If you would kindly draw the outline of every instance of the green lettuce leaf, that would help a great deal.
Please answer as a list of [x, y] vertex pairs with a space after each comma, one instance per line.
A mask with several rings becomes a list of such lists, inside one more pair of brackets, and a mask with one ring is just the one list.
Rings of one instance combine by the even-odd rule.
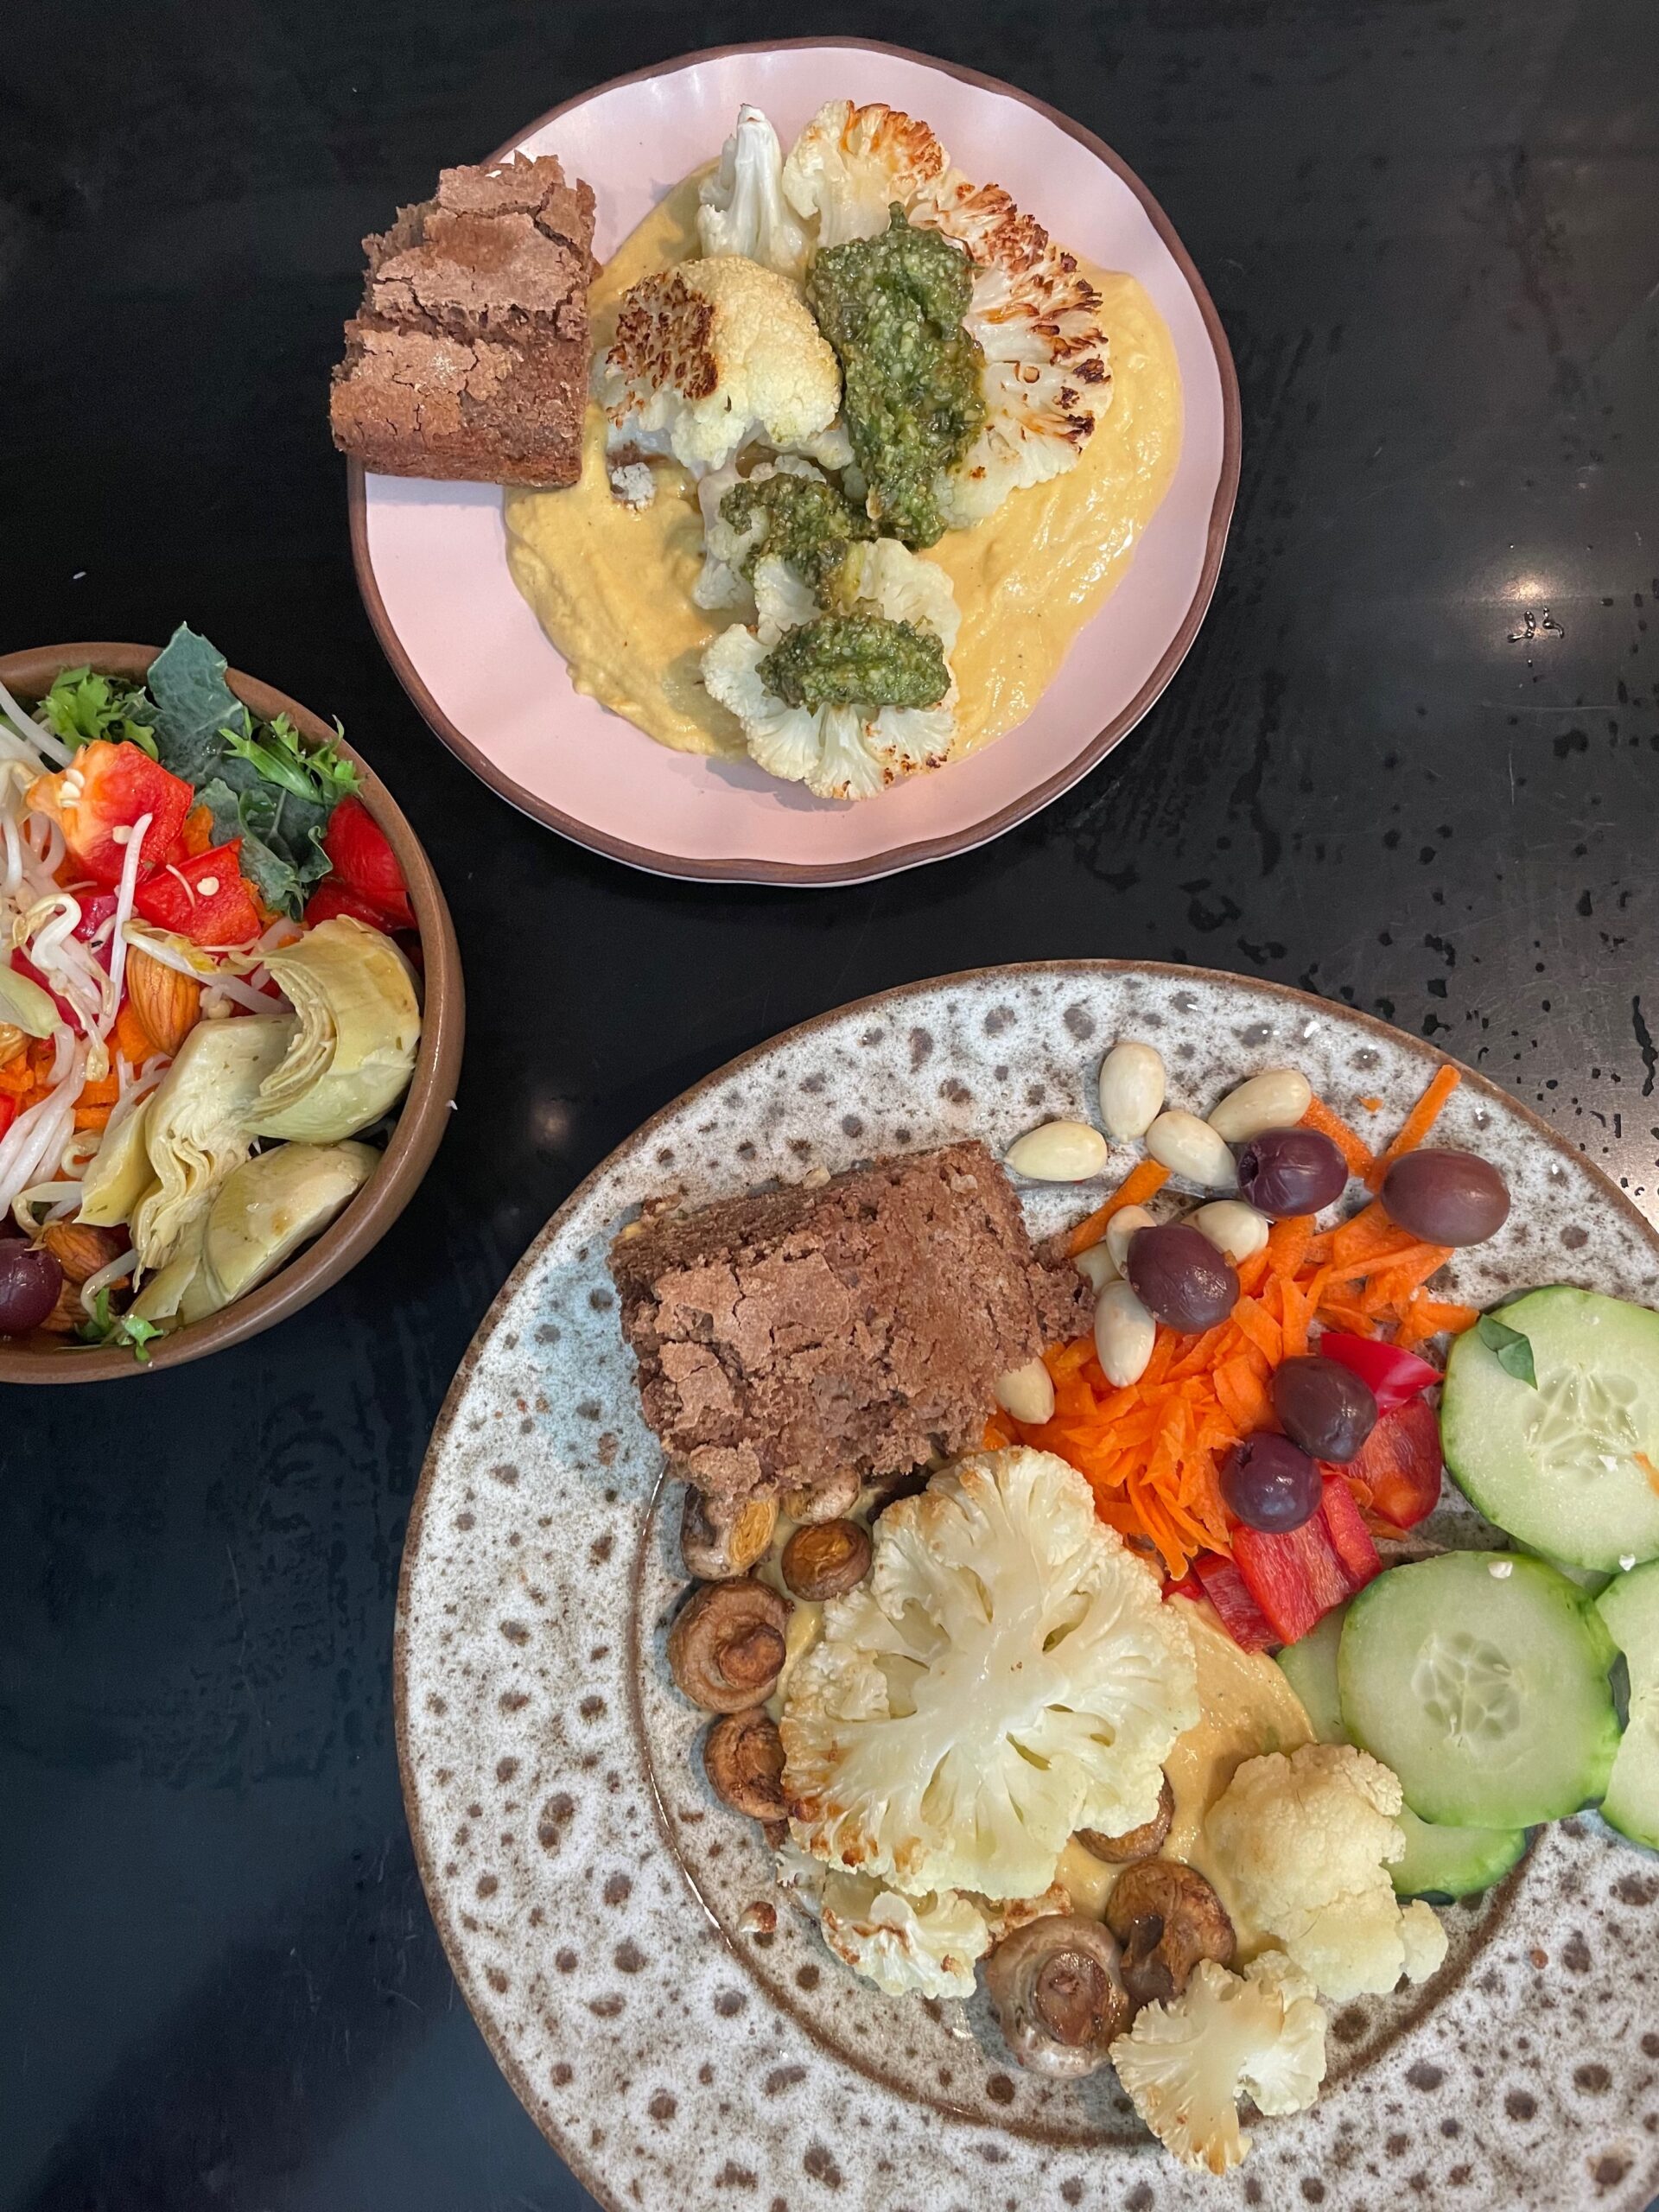
[[251, 734], [251, 717], [226, 683], [226, 661], [209, 642], [181, 624], [148, 671], [147, 686], [156, 708], [155, 728], [159, 757], [163, 766], [198, 788], [212, 778], [226, 749], [226, 730], [244, 736]]
[[222, 772], [198, 789], [198, 800], [210, 810], [216, 844], [241, 838], [240, 868], [270, 906], [300, 918], [310, 887], [329, 871], [331, 864], [320, 842], [331, 810], [267, 783], [247, 761], [233, 757], [221, 763]]
[[54, 733], [73, 749], [96, 741], [135, 742], [152, 758], [159, 757], [154, 730], [156, 710], [142, 688], [99, 674], [84, 666], [61, 671], [38, 707]]

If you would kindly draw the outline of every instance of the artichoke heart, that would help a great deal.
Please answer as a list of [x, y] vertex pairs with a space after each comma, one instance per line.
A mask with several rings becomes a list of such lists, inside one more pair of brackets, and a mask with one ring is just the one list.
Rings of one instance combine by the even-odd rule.
[[270, 1276], [304, 1243], [321, 1232], [369, 1179], [382, 1156], [371, 1147], [350, 1142], [318, 1146], [288, 1143], [245, 1161], [223, 1185], [207, 1214], [204, 1269], [224, 1304], [240, 1296]]
[[150, 1101], [146, 1116], [145, 1145], [156, 1184], [137, 1202], [131, 1217], [133, 1246], [146, 1270], [164, 1268], [180, 1249], [185, 1233], [207, 1208], [218, 1186], [248, 1157], [252, 1143], [245, 1119], [266, 1077], [279, 1065], [294, 1032], [293, 1021], [251, 1016], [202, 1022], [188, 1033]]
[[268, 1077], [247, 1111], [244, 1125], [251, 1134], [326, 1144], [353, 1136], [395, 1103], [410, 1079], [421, 1032], [420, 1011], [408, 967], [387, 937], [347, 917], [322, 922], [288, 950], [270, 954], [265, 965], [296, 1009], [298, 1024], [283, 1064]]
[[182, 1230], [174, 1253], [163, 1267], [143, 1284], [130, 1309], [131, 1316], [167, 1330], [182, 1321], [197, 1319], [213, 1308], [195, 1294], [202, 1269], [202, 1255], [206, 1226], [206, 1211], [199, 1209]]
[[106, 1132], [82, 1178], [82, 1195], [77, 1219], [91, 1226], [112, 1227], [130, 1220], [141, 1200], [156, 1186], [156, 1179], [147, 1150], [147, 1133], [154, 1098], [147, 1098], [133, 1109], [112, 1133]]

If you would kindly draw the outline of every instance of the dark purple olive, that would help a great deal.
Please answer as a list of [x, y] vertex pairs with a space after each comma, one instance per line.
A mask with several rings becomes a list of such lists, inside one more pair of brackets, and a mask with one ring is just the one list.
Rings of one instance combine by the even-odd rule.
[[1383, 1207], [1395, 1224], [1427, 1243], [1450, 1247], [1469, 1246], [1487, 1240], [1502, 1227], [1510, 1211], [1510, 1197], [1502, 1174], [1489, 1163], [1470, 1154], [1446, 1149], [1420, 1149], [1403, 1155], [1389, 1170], [1380, 1193]]
[[1266, 1533], [1285, 1533], [1300, 1527], [1318, 1508], [1321, 1497], [1321, 1479], [1316, 1462], [1287, 1438], [1265, 1431], [1243, 1440], [1230, 1453], [1221, 1470], [1220, 1485], [1226, 1505], [1247, 1526]]
[[1319, 1131], [1300, 1127], [1264, 1132], [1238, 1148], [1237, 1168], [1241, 1196], [1258, 1210], [1274, 1218], [1314, 1214], [1339, 1198], [1345, 1187], [1350, 1170], [1335, 1144]]
[[39, 1326], [54, 1309], [61, 1287], [62, 1273], [59, 1262], [50, 1252], [16, 1242], [0, 1243], [0, 1336], [22, 1334]]
[[1216, 1326], [1230, 1314], [1239, 1297], [1238, 1276], [1227, 1259], [1198, 1229], [1173, 1221], [1142, 1228], [1129, 1240], [1123, 1272], [1136, 1296], [1155, 1318], [1181, 1333], [1197, 1333]]
[[1271, 1393], [1274, 1409], [1288, 1437], [1305, 1452], [1318, 1459], [1343, 1464], [1353, 1459], [1367, 1440], [1378, 1417], [1378, 1404], [1369, 1386], [1352, 1370], [1331, 1358], [1314, 1355], [1285, 1359], [1272, 1375]]

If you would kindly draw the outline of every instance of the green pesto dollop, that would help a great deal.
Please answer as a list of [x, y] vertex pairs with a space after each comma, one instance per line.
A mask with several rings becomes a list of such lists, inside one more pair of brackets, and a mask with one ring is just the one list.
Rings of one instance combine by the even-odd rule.
[[935, 543], [945, 527], [934, 491], [936, 479], [959, 463], [985, 420], [982, 348], [962, 325], [971, 293], [971, 268], [964, 252], [938, 232], [911, 226], [896, 202], [885, 233], [823, 250], [816, 257], [807, 280], [807, 301], [842, 365], [845, 417], [855, 460], [869, 486], [869, 510], [884, 531], [915, 548]]
[[725, 494], [720, 504], [721, 518], [739, 533], [747, 532], [758, 518], [762, 525], [755, 542], [740, 563], [742, 574], [752, 581], [756, 563], [763, 555], [778, 556], [792, 564], [820, 600], [825, 598], [853, 543], [875, 538], [875, 524], [830, 482], [781, 471], [760, 481], [741, 480]]
[[938, 704], [950, 689], [950, 675], [939, 637], [918, 625], [855, 611], [848, 614], [826, 614], [786, 632], [775, 648], [759, 664], [759, 673], [767, 690], [792, 707], [817, 711], [832, 706], [928, 708]]

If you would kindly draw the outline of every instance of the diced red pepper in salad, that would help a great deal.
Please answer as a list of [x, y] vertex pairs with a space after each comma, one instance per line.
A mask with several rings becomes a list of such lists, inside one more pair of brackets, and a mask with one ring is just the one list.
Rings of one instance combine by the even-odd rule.
[[1194, 1570], [1207, 1597], [1230, 1637], [1243, 1649], [1262, 1652], [1281, 1640], [1250, 1592], [1236, 1564], [1215, 1554], [1204, 1554], [1195, 1562]]
[[1440, 1497], [1443, 1465], [1439, 1423], [1434, 1411], [1420, 1395], [1382, 1415], [1359, 1452], [1339, 1471], [1357, 1497], [1369, 1503], [1375, 1514], [1394, 1529], [1405, 1531], [1433, 1512]]
[[1234, 1561], [1245, 1585], [1270, 1625], [1275, 1642], [1293, 1643], [1306, 1633], [1324, 1614], [1351, 1595], [1349, 1580], [1321, 1514], [1318, 1511], [1294, 1530], [1268, 1533], [1241, 1526], [1234, 1533]]
[[37, 779], [27, 793], [27, 804], [55, 820], [76, 862], [100, 883], [112, 885], [120, 881], [132, 827], [146, 814], [151, 817], [141, 849], [141, 867], [150, 868], [172, 856], [196, 798], [191, 785], [161, 766], [137, 745], [99, 740], [83, 746], [62, 772]]
[[1412, 1352], [1381, 1340], [1326, 1329], [1319, 1338], [1319, 1352], [1351, 1370], [1370, 1389], [1382, 1414], [1404, 1405], [1443, 1379], [1440, 1370]]
[[1382, 1571], [1382, 1560], [1351, 1491], [1339, 1471], [1330, 1470], [1323, 1474], [1320, 1514], [1325, 1530], [1337, 1554], [1351, 1592], [1357, 1592]]
[[264, 923], [251, 891], [239, 872], [240, 837], [162, 869], [138, 887], [134, 899], [135, 912], [144, 920], [181, 935], [203, 946], [221, 947], [245, 944], [259, 933]]
[[17, 1110], [17, 1099], [9, 1093], [0, 1092], [0, 1138], [3, 1138], [16, 1117]]
[[323, 921], [345, 917], [390, 935], [394, 926], [390, 916], [346, 886], [331, 878], [324, 880], [311, 896], [304, 908], [303, 918], [307, 927], [315, 927]]
[[360, 799], [347, 796], [334, 807], [322, 843], [340, 886], [372, 906], [396, 929], [412, 929], [416, 924], [403, 872], [389, 842]]

